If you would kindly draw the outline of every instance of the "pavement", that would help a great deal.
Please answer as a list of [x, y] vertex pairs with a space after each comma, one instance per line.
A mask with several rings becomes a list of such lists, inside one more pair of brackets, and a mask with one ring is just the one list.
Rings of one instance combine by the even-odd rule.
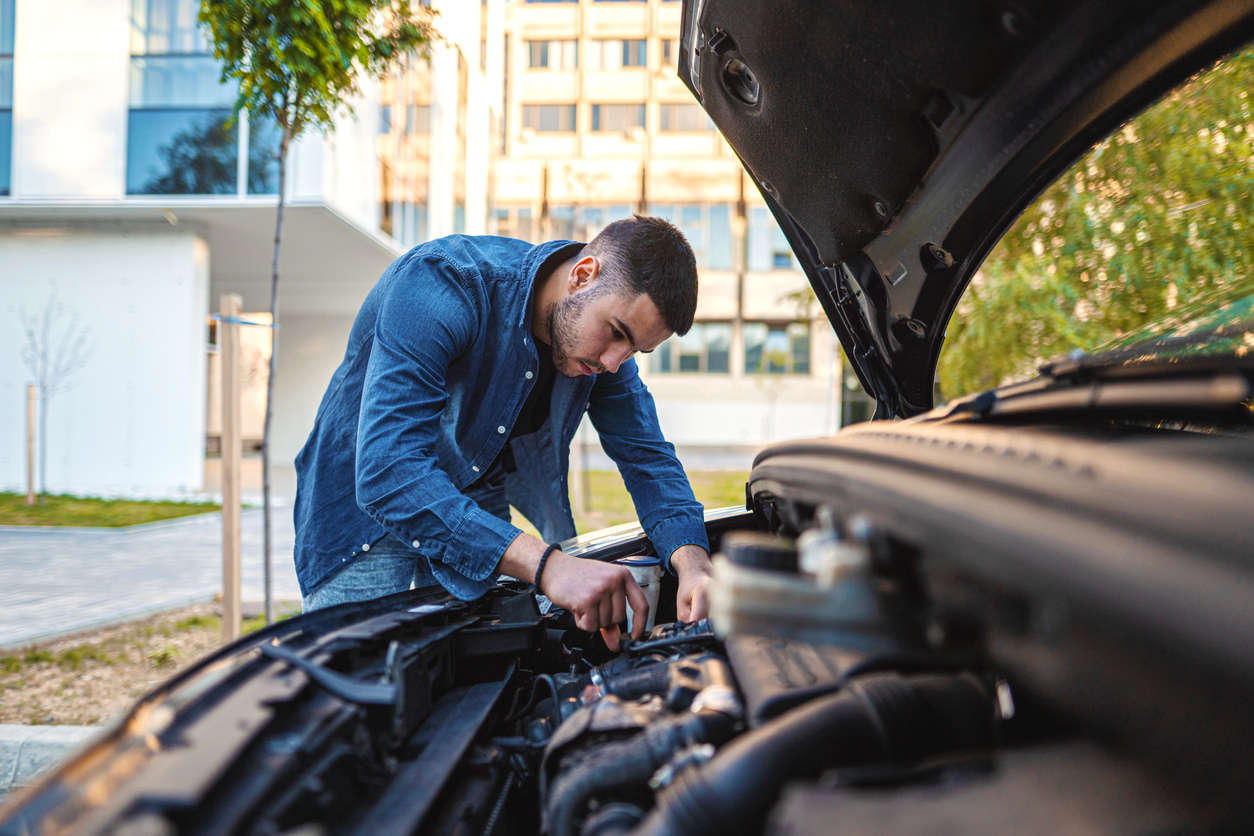
[[99, 727], [0, 725], [0, 801], [9, 792], [19, 789], [55, 765], [68, 754], [80, 747], [102, 732]]
[[[221, 514], [214, 513], [112, 530], [0, 527], [0, 649], [31, 644], [44, 639], [213, 599], [222, 589]], [[294, 537], [290, 508], [275, 508], [272, 514], [274, 540], [272, 545], [273, 593], [275, 600], [300, 600], [292, 556]], [[262, 510], [247, 509], [242, 513], [242, 601], [263, 601]]]

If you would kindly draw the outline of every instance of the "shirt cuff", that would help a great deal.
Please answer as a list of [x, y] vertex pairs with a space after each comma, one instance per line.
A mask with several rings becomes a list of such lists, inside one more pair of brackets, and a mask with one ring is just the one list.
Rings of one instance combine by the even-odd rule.
[[508, 547], [522, 531], [510, 523], [476, 507], [466, 515], [453, 533], [447, 546], [435, 557], [447, 566], [466, 578], [475, 581], [482, 581], [495, 576], [500, 561]]
[[670, 565], [671, 556], [675, 550], [684, 545], [696, 545], [709, 552], [709, 544], [703, 518], [686, 516], [665, 519], [654, 526], [649, 532], [649, 537], [668, 572], [675, 574]]

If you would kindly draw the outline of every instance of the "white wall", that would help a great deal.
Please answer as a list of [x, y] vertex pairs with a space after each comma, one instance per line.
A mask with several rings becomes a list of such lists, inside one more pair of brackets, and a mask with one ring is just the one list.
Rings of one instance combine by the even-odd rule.
[[17, 0], [14, 83], [13, 196], [23, 198], [116, 198], [124, 193], [129, 65], [129, 32], [130, 0]]
[[285, 316], [282, 320], [277, 366], [272, 450], [274, 463], [291, 464], [312, 429], [318, 406], [332, 375], [343, 358], [351, 328], [356, 315], [354, 311], [344, 316]]
[[90, 329], [91, 360], [74, 378], [76, 388], [51, 400], [48, 416], [48, 487], [51, 491], [84, 494], [169, 496], [200, 489], [203, 479], [209, 256], [207, 245], [192, 233], [136, 227], [107, 230], [55, 228], [0, 234], [0, 490], [25, 490], [25, 385], [31, 377], [20, 356], [24, 335], [18, 313], [24, 308], [28, 316], [41, 314], [52, 292]]

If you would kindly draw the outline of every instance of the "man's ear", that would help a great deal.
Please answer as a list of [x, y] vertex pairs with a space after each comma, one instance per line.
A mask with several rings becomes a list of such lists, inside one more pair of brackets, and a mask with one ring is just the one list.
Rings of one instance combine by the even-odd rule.
[[573, 294], [578, 291], [583, 290], [595, 283], [601, 270], [601, 262], [594, 256], [589, 255], [581, 258], [574, 264], [568, 274], [567, 283], [568, 294]]

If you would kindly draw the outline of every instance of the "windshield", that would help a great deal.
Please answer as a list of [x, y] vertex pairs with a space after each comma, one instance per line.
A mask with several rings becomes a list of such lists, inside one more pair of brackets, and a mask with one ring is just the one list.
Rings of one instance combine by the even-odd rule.
[[1239, 289], [1246, 294], [1234, 297], [1231, 292], [1215, 293], [1198, 299], [1126, 335], [1107, 342], [1091, 352], [1089, 362], [1126, 365], [1163, 364], [1210, 359], [1230, 359], [1241, 365], [1254, 365], [1254, 280], [1243, 280]]

